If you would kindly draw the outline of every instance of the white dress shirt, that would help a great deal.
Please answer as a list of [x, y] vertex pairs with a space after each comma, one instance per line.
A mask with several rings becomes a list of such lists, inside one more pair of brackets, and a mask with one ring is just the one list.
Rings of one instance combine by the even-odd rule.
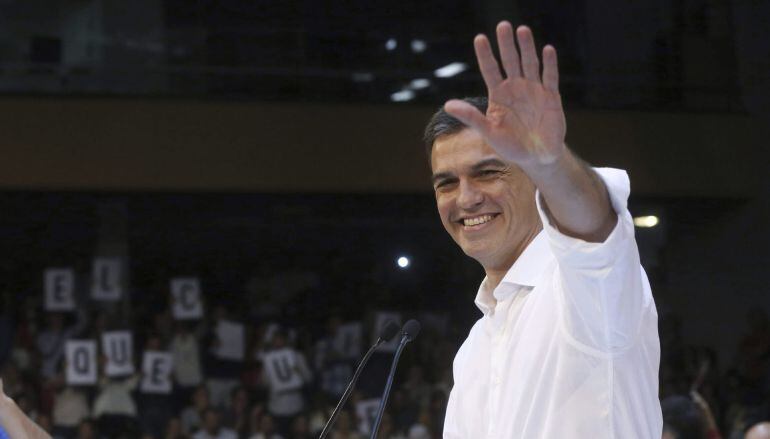
[[648, 280], [640, 265], [632, 218], [626, 207], [630, 187], [625, 171], [605, 168], [596, 170], [605, 182], [619, 222], [604, 243], [590, 243], [564, 235], [551, 225], [535, 195], [544, 229], [528, 246], [494, 290], [489, 290], [486, 278], [477, 292], [476, 304], [484, 314], [476, 323], [455, 357], [453, 369], [455, 383], [449, 398], [443, 434], [444, 439], [661, 439], [662, 419], [658, 395], [658, 374], [660, 351], [657, 327], [657, 315]]

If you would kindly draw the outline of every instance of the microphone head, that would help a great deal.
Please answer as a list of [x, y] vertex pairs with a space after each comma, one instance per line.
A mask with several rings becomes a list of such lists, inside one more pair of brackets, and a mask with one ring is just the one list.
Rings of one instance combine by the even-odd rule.
[[406, 337], [408, 341], [414, 340], [419, 333], [421, 328], [421, 326], [417, 320], [411, 318], [403, 327], [402, 332], [402, 336]]
[[389, 341], [398, 333], [399, 329], [398, 325], [392, 320], [388, 320], [380, 329], [379, 337], [382, 341], [387, 342]]

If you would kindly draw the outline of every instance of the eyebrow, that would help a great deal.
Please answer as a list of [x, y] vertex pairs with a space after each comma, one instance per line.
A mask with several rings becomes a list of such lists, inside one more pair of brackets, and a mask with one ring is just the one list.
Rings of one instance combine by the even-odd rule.
[[[508, 165], [499, 159], [495, 158], [489, 158], [480, 161], [471, 166], [471, 170], [475, 172], [479, 170], [490, 166], [503, 168]], [[433, 184], [440, 180], [451, 178], [456, 176], [451, 172], [438, 172], [440, 173], [433, 174], [431, 178]]]
[[488, 158], [490, 159], [485, 159], [478, 162], [471, 167], [472, 170], [476, 171], [484, 168], [489, 166], [498, 167], [503, 167], [503, 168], [507, 166], [507, 164], [500, 160], [495, 158]]

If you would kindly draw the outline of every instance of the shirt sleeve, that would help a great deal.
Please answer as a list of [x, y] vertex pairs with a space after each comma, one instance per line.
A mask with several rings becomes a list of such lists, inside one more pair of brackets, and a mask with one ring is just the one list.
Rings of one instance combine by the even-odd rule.
[[561, 305], [561, 322], [568, 337], [579, 346], [605, 354], [618, 352], [631, 345], [636, 337], [644, 310], [650, 303], [652, 298], [648, 281], [640, 264], [638, 249], [635, 241], [633, 220], [627, 208], [627, 200], [630, 193], [630, 183], [626, 172], [618, 169], [596, 168], [595, 170], [605, 183], [613, 209], [617, 214], [617, 224], [603, 243], [592, 243], [563, 234], [553, 226], [541, 205], [539, 192], [536, 197], [537, 207], [552, 250], [559, 266], [553, 283]]

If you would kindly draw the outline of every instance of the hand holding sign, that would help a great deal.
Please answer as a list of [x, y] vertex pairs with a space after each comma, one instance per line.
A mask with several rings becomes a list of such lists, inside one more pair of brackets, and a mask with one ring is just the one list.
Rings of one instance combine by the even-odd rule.
[[66, 365], [66, 382], [70, 385], [95, 385], [97, 381], [96, 342], [92, 340], [68, 340], [65, 345]]
[[71, 311], [75, 309], [75, 300], [74, 296], [75, 286], [75, 279], [74, 270], [70, 268], [48, 268], [44, 273], [45, 310], [50, 311]]
[[133, 339], [132, 334], [128, 331], [112, 331], [103, 333], [102, 338], [102, 351], [106, 358], [105, 374], [110, 377], [119, 376], [130, 375], [134, 373], [133, 355]]
[[199, 279], [192, 277], [180, 277], [170, 280], [170, 288], [172, 296], [172, 311], [174, 318], [178, 320], [195, 319], [201, 318], [203, 314], [203, 306], [201, 300], [201, 288]]

